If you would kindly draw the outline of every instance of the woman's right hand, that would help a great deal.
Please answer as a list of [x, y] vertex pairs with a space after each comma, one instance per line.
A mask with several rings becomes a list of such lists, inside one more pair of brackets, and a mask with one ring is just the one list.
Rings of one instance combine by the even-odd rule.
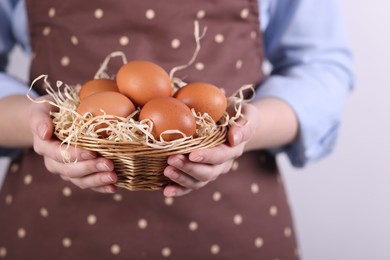
[[[113, 193], [117, 190], [114, 184], [117, 180], [117, 176], [113, 170], [114, 166], [111, 160], [102, 157], [98, 157], [96, 153], [72, 146], [60, 148], [61, 142], [53, 136], [54, 127], [49, 113], [53, 110], [53, 106], [48, 103], [34, 104], [32, 106], [30, 118], [30, 126], [33, 136], [33, 147], [36, 153], [44, 157], [44, 164], [50, 173], [57, 174], [63, 179], [71, 182], [82, 189], [90, 188], [93, 190], [104, 193]], [[64, 154], [71, 162], [64, 162]], [[40, 99], [50, 99], [46, 96]]]

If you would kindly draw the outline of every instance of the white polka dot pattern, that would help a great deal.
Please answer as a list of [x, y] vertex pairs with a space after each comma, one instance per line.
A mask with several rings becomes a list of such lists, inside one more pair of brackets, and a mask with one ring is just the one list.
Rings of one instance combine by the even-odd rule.
[[284, 233], [285, 237], [291, 237], [292, 233], [292, 231], [290, 227], [287, 227], [284, 229]]
[[207, 13], [203, 10], [199, 10], [196, 15], [197, 19], [201, 19], [205, 18], [206, 14]]
[[47, 209], [45, 208], [41, 208], [40, 211], [40, 215], [45, 218], [47, 218], [49, 215], [49, 213]]
[[220, 249], [221, 250], [219, 245], [217, 244], [215, 244], [211, 246], [210, 250], [213, 255], [216, 255], [220, 253]]
[[294, 251], [294, 255], [297, 259], [298, 258], [300, 257], [300, 253], [298, 248], [297, 247]]
[[257, 32], [256, 31], [252, 31], [250, 34], [251, 39], [256, 39], [257, 37]]
[[242, 224], [243, 220], [242, 216], [238, 214], [234, 216], [234, 223], [235, 225], [239, 225]]
[[258, 237], [256, 238], [254, 243], [256, 248], [261, 248], [263, 246], [264, 242], [262, 238], [260, 237]]
[[42, 32], [44, 36], [48, 36], [50, 34], [51, 30], [52, 29], [48, 26], [44, 27], [44, 28]]
[[166, 247], [162, 249], [162, 253], [161, 251], [163, 257], [169, 257], [171, 254], [171, 249], [167, 247]]
[[56, 14], [56, 9], [54, 8], [50, 8], [48, 12], [48, 16], [51, 18], [54, 18]]
[[21, 239], [25, 238], [26, 236], [26, 230], [23, 228], [19, 228], [17, 232], [17, 236]]
[[68, 187], [64, 187], [62, 191], [63, 195], [66, 197], [70, 197], [72, 193], [72, 190]]
[[170, 197], [165, 197], [164, 201], [167, 206], [171, 206], [174, 202], [174, 198]]
[[174, 38], [171, 42], [171, 46], [174, 50], [175, 49], [179, 48], [181, 43], [180, 40], [175, 38], [175, 40]]
[[195, 68], [200, 71], [204, 70], [205, 66], [204, 63], [200, 62], [196, 62], [198, 63], [195, 63]]
[[271, 206], [269, 210], [269, 214], [274, 217], [275, 216], [278, 214], [278, 208], [275, 206]]
[[15, 163], [12, 163], [10, 169], [11, 173], [14, 173], [18, 171], [19, 169], [19, 164]]
[[[274, 185], [275, 178], [268, 176], [265, 183], [261, 177], [247, 177], [247, 161], [240, 158], [232, 163], [231, 171], [214, 182], [210, 183], [198, 191], [192, 191], [188, 197], [194, 196], [190, 203], [185, 203], [187, 196], [173, 198], [147, 194], [139, 195], [135, 192], [124, 191], [119, 188], [117, 193], [99, 197], [100, 206], [107, 207], [111, 219], [93, 203], [89, 207], [78, 208], [78, 200], [90, 199], [85, 191], [81, 191], [67, 182], [60, 184], [69, 186], [59, 188], [54, 196], [63, 202], [65, 209], [56, 208], [51, 204], [40, 200], [36, 206], [31, 217], [45, 224], [54, 222], [60, 216], [64, 216], [65, 222], [79, 223], [82, 230], [87, 229], [91, 236], [98, 234], [102, 230], [110, 230], [115, 236], [109, 235], [102, 244], [96, 245], [96, 250], [103, 250], [105, 254], [111, 254], [113, 258], [118, 255], [138, 254], [139, 258], [151, 255], [157, 255], [161, 258], [178, 259], [179, 247], [176, 243], [186, 243], [194, 238], [210, 236], [197, 250], [203, 250], [204, 259], [225, 255], [233, 249], [224, 241], [231, 239], [220, 235], [229, 232], [245, 233], [249, 227], [253, 227], [254, 232], [262, 232], [264, 225], [271, 221], [281, 223], [272, 236], [278, 237], [278, 241], [293, 241], [293, 231], [291, 223], [280, 221], [285, 213], [284, 204], [280, 204], [278, 200], [264, 202], [269, 184]], [[200, 21], [201, 26], [207, 26], [208, 31], [202, 40], [203, 46], [214, 46], [210, 48], [202, 48], [199, 56], [184, 74], [197, 73], [196, 77], [203, 79], [203, 75], [210, 71], [221, 71], [219, 76], [231, 73], [242, 77], [251, 67], [253, 57], [245, 52], [231, 52], [231, 60], [223, 63], [214, 59], [214, 52], [226, 53], [231, 51], [230, 46], [235, 45], [234, 32], [225, 28], [230, 25], [218, 26], [212, 21], [220, 18], [221, 10], [215, 10], [203, 2], [192, 9], [189, 16]], [[192, 52], [193, 45], [187, 47], [188, 39], [193, 37], [192, 28], [188, 29], [189, 36], [179, 33], [171, 33], [175, 28], [166, 27], [164, 13], [154, 5], [147, 6], [146, 2], [139, 5], [136, 17], [153, 31], [156, 23], [168, 33], [158, 39], [157, 53], [178, 56], [185, 51]], [[81, 58], [74, 54], [90, 45], [90, 40], [82, 30], [69, 30], [63, 39], [68, 49], [61, 49], [50, 62], [64, 72], [79, 64]], [[99, 44], [113, 46], [125, 51], [140, 47], [152, 48], [156, 43], [154, 35], [148, 33], [140, 37], [129, 25], [129, 30], [116, 32], [108, 37], [100, 37]], [[48, 22], [41, 24], [35, 33], [45, 42], [57, 42], [61, 28], [57, 26], [60, 20], [67, 17], [63, 10], [52, 1], [42, 14]], [[245, 2], [235, 5], [235, 10], [230, 13], [238, 24], [250, 24], [239, 34], [252, 46], [261, 38], [254, 26], [250, 6]], [[112, 20], [112, 9], [107, 9], [103, 3], [96, 4], [84, 10], [90, 22], [96, 27], [107, 24]], [[75, 236], [66, 224], [61, 231], [61, 238], [53, 242], [52, 247], [62, 247], [64, 251], [78, 250], [82, 245], [81, 237]], [[259, 255], [269, 249], [270, 243], [268, 237], [270, 233], [252, 233], [246, 240], [246, 248]], [[12, 236], [23, 243], [34, 239], [35, 229], [21, 222], [12, 228]], [[27, 174], [23, 170], [18, 180], [29, 189], [39, 184], [39, 176]], [[20, 198], [10, 190], [1, 196], [1, 202], [11, 209], [18, 205]], [[130, 246], [134, 239], [149, 237], [147, 241], [150, 245], [147, 249]], [[251, 207], [247, 213], [247, 207], [237, 203], [237, 194], [246, 200], [253, 203], [253, 215]], [[0, 242], [0, 257], [11, 253], [11, 247]], [[233, 90], [229, 86], [216, 84], [227, 94]], [[176, 241], [174, 236], [169, 236], [174, 232], [184, 232], [179, 237], [184, 241]], [[42, 51], [33, 50], [34, 56], [41, 60]], [[11, 172], [19, 171], [20, 165], [15, 163], [11, 167]], [[227, 181], [225, 187], [223, 178], [236, 180], [236, 182]], [[210, 230], [218, 232], [219, 236], [214, 236]], [[254, 54], [253, 49], [247, 53]], [[68, 213], [63, 211], [72, 208]], [[162, 218], [164, 225], [159, 224]], [[121, 223], [120, 229], [116, 224]], [[135, 201], [133, 197], [141, 199]], [[163, 239], [159, 240], [160, 234]], [[95, 199], [93, 195], [91, 201]]]
[[5, 201], [7, 205], [11, 205], [13, 201], [13, 199], [12, 195], [8, 194], [9, 195], [6, 195]]
[[196, 231], [198, 228], [198, 223], [194, 221], [192, 221], [191, 223], [190, 221], [189, 228], [191, 231]]
[[78, 45], [79, 42], [77, 37], [73, 35], [72, 37], [71, 35], [71, 43], [74, 45]]
[[231, 171], [232, 170], [233, 171], [237, 171], [239, 167], [239, 165], [238, 161], [234, 161], [232, 165]]
[[156, 14], [154, 10], [152, 9], [148, 9], [145, 14], [146, 18], [149, 20], [151, 20], [155, 18]]
[[124, 36], [120, 37], [119, 41], [120, 45], [125, 46], [129, 44], [129, 38], [127, 36]]
[[247, 19], [249, 15], [249, 9], [245, 8], [241, 10], [240, 15], [242, 19]]
[[87, 223], [90, 225], [95, 225], [97, 221], [97, 219], [96, 215], [92, 214], [90, 214], [87, 218]]
[[0, 247], [0, 256], [1, 258], [5, 258], [7, 255], [7, 249], [4, 247]]
[[251, 185], [251, 192], [255, 194], [257, 194], [258, 193], [260, 189], [258, 185], [259, 184], [253, 183]]
[[214, 192], [213, 196], [213, 200], [216, 202], [220, 201], [222, 196], [223, 195], [219, 192]]
[[62, 66], [66, 67], [69, 66], [70, 62], [70, 58], [67, 56], [63, 56], [65, 57], [62, 57], [60, 62]]
[[67, 237], [63, 238], [62, 243], [62, 244], [64, 248], [68, 248], [72, 246], [72, 240], [70, 238]]
[[101, 19], [103, 17], [104, 13], [102, 9], [96, 9], [94, 13], [95, 18], [97, 19]]
[[118, 255], [120, 253], [121, 249], [119, 245], [117, 244], [113, 244], [111, 247], [111, 253], [114, 255]]
[[24, 184], [26, 185], [30, 185], [31, 184], [33, 179], [31, 175], [29, 174], [27, 174], [24, 178]]
[[237, 70], [241, 69], [243, 65], [243, 61], [241, 60], [237, 60], [236, 65], [235, 66]]
[[222, 34], [218, 34], [214, 36], [216, 37], [214, 38], [216, 43], [223, 43], [225, 38], [224, 37]]
[[148, 225], [148, 224], [147, 220], [142, 218], [142, 220], [141, 218], [138, 222], [138, 227], [141, 229], [146, 229]]
[[117, 193], [113, 195], [113, 199], [118, 202], [121, 201], [122, 201], [123, 197], [121, 194]]

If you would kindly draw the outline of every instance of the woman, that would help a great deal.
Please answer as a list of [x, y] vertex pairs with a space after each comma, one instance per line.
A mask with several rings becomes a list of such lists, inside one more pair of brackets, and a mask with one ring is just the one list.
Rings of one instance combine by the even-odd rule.
[[[342, 107], [352, 85], [350, 52], [346, 43], [337, 1], [260, 1], [259, 6], [257, 1], [188, 1], [184, 6], [181, 1], [173, 0], [157, 3], [153, 1], [106, 1], [53, 3], [49, 1], [24, 1], [1, 1], [1, 69], [6, 65], [5, 58], [14, 42], [19, 42], [32, 52], [31, 80], [41, 74], [48, 74], [50, 78], [71, 84], [84, 82], [90, 79], [105, 56], [115, 50], [124, 51], [129, 59], [151, 60], [168, 69], [187, 61], [194, 49], [192, 25], [195, 19], [208, 28], [196, 63], [181, 74], [189, 82], [201, 79], [221, 87], [229, 94], [244, 84], [252, 83], [258, 86], [255, 100], [243, 108], [249, 123], [243, 127], [231, 127], [227, 143], [213, 148], [195, 151], [186, 156], [176, 155], [170, 157], [164, 174], [177, 184], [165, 187], [162, 195], [158, 192], [130, 192], [114, 187], [117, 179], [112, 162], [93, 153], [79, 149], [67, 150], [71, 158], [80, 158], [76, 164], [64, 164], [59, 149], [59, 141], [53, 138], [53, 127], [49, 116], [50, 106], [32, 104], [25, 98], [26, 88], [20, 88], [20, 83], [2, 73], [0, 111], [12, 111], [0, 115], [1, 128], [0, 145], [6, 147], [28, 148], [18, 162], [12, 164], [1, 191], [0, 218], [1, 227], [0, 244], [1, 255], [9, 259], [37, 258], [44, 259], [108, 259], [114, 256], [123, 259], [238, 259], [299, 259], [292, 220], [283, 185], [274, 160], [275, 152], [286, 152], [295, 166], [302, 166], [327, 154], [333, 149], [339, 126]], [[265, 75], [262, 70], [265, 59], [273, 65], [271, 75]], [[37, 95], [45, 95], [45, 90], [37, 88]]]

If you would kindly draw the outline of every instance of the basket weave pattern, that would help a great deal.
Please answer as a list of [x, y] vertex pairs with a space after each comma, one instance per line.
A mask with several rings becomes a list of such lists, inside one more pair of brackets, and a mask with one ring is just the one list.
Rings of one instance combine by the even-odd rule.
[[[187, 154], [194, 150], [199, 149], [212, 147], [224, 143], [226, 139], [227, 126], [218, 126], [206, 136], [202, 136], [186, 140], [180, 142], [168, 147], [161, 148], [151, 147], [145, 144], [135, 143], [127, 141], [123, 142], [117, 142], [99, 138], [89, 137], [82, 137], [69, 143], [81, 148], [97, 152], [104, 157], [112, 160], [114, 164], [114, 169], [118, 176], [118, 180], [116, 186], [133, 191], [142, 190], [159, 190], [163, 188], [172, 181], [164, 176], [163, 172], [167, 164], [167, 160], [170, 155], [177, 154]], [[63, 141], [67, 138], [57, 128], [55, 133], [58, 138]]]

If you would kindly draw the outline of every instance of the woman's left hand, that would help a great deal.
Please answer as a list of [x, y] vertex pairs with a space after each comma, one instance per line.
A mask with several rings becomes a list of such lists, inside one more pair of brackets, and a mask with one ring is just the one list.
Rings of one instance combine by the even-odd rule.
[[217, 179], [220, 175], [228, 172], [231, 168], [235, 159], [242, 155], [246, 144], [254, 134], [255, 130], [255, 122], [258, 115], [258, 111], [256, 107], [250, 104], [244, 104], [243, 111], [248, 123], [243, 126], [232, 126], [229, 130], [226, 143], [210, 148], [193, 151], [188, 155], [173, 155], [168, 158], [168, 165], [164, 171], [164, 175], [176, 183], [168, 186], [164, 190], [164, 195], [169, 197], [176, 196], [181, 196], [186, 194], [193, 190], [199, 189], [208, 183]]

